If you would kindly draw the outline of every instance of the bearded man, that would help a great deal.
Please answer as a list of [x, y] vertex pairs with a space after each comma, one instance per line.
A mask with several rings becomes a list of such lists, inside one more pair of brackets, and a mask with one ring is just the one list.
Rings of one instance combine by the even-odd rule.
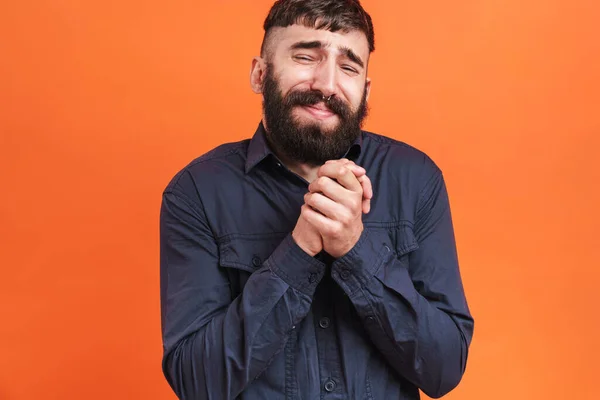
[[260, 55], [252, 60], [251, 88], [263, 98], [263, 116], [252, 139], [222, 145], [194, 160], [175, 176], [164, 191], [160, 222], [161, 258], [161, 293], [164, 375], [176, 394], [183, 399], [419, 399], [419, 389], [432, 397], [442, 397], [458, 384], [464, 372], [474, 324], [467, 305], [461, 280], [447, 192], [441, 171], [426, 154], [402, 142], [362, 130], [371, 84], [367, 74], [370, 55], [374, 50], [373, 22], [358, 0], [279, 0], [273, 5], [264, 23], [265, 34]]

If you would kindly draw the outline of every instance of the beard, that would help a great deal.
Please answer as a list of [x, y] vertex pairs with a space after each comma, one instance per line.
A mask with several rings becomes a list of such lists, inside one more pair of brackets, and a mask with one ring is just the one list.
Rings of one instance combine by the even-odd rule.
[[332, 128], [324, 130], [317, 122], [302, 122], [292, 114], [295, 106], [311, 106], [323, 101], [323, 94], [319, 91], [305, 90], [307, 91], [294, 90], [283, 96], [279, 83], [272, 72], [273, 68], [269, 64], [263, 85], [263, 109], [266, 125], [266, 138], [275, 153], [280, 153], [291, 161], [314, 166], [319, 166], [330, 160], [341, 158], [347, 151], [361, 133], [363, 122], [368, 113], [366, 84], [361, 102], [357, 110], [353, 111], [347, 103], [335, 96], [325, 103], [330, 111], [336, 114], [339, 120], [338, 124]]

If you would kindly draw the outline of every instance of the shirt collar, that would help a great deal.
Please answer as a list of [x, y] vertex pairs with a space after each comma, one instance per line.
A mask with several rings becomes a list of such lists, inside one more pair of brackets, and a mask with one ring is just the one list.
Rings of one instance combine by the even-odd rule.
[[359, 156], [360, 156], [363, 144], [363, 137], [364, 133], [361, 129], [361, 131], [357, 138], [347, 151], [343, 157], [348, 159], [356, 163]]
[[[264, 126], [262, 122], [260, 122], [248, 146], [247, 155], [245, 166], [245, 171], [247, 175], [253, 168], [268, 156], [271, 155], [275, 157], [268, 144], [266, 139]], [[364, 132], [361, 131], [361, 133], [346, 152], [343, 157], [356, 162], [356, 161], [360, 155], [363, 142], [363, 138]]]
[[273, 154], [269, 147], [266, 140], [264, 127], [262, 122], [260, 122], [249, 144], [247, 152], [247, 156], [246, 160], [245, 169], [246, 174], [250, 172], [256, 165], [264, 159], [270, 154]]

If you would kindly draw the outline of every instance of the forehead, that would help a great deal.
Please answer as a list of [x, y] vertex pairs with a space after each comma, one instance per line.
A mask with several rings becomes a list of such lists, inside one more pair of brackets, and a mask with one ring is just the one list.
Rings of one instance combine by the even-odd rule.
[[345, 32], [341, 31], [333, 32], [323, 29], [317, 29], [311, 28], [301, 25], [291, 25], [287, 27], [276, 27], [272, 28], [273, 50], [277, 53], [289, 51], [294, 44], [298, 42], [306, 42], [319, 41], [323, 43], [327, 49], [334, 51], [341, 47], [346, 47], [351, 49], [365, 61], [369, 58], [369, 47], [367, 37], [362, 31], [356, 30]]

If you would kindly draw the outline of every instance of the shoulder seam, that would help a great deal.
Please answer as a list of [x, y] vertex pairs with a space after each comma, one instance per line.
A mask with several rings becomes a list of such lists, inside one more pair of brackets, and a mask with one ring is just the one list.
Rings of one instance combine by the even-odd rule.
[[377, 143], [386, 144], [403, 147], [408, 149], [417, 151], [423, 154], [423, 151], [409, 144], [399, 140], [367, 131], [365, 132], [369, 138], [377, 142]]
[[216, 159], [220, 158], [224, 158], [236, 153], [245, 146], [244, 141], [239, 141], [235, 146], [224, 153], [218, 154], [212, 154], [216, 148], [210, 151], [192, 161], [182, 169], [178, 175], [177, 179], [173, 183], [173, 185], [177, 185], [183, 174], [196, 165]]

